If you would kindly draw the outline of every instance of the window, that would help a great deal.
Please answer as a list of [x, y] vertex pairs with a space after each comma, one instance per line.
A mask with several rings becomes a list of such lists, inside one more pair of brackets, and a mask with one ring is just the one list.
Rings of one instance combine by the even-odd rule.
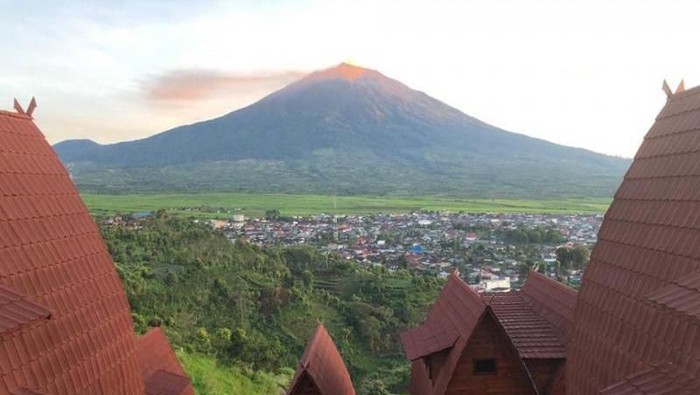
[[494, 374], [497, 372], [497, 365], [495, 359], [475, 359], [473, 363], [473, 375]]

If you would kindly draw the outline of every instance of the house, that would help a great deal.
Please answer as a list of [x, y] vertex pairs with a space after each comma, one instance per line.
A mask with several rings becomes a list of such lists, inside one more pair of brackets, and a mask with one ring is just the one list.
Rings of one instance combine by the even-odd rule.
[[566, 350], [577, 292], [539, 274], [531, 272], [524, 288], [517, 292], [478, 294], [461, 280], [457, 272], [452, 272], [423, 324], [400, 335], [406, 356], [412, 364], [409, 392], [416, 395], [475, 394], [563, 394], [565, 390], [564, 376]]
[[314, 334], [307, 345], [304, 354], [298, 363], [296, 371], [288, 390], [287, 395], [354, 395], [355, 391], [345, 364], [328, 332], [323, 325], [319, 324]]
[[667, 88], [668, 100], [645, 137], [604, 219], [583, 278], [576, 309], [571, 345], [567, 357], [567, 384], [570, 394], [700, 394], [700, 87], [683, 91], [682, 84], [674, 95]]
[[142, 394], [183, 395], [192, 394], [192, 386], [173, 355], [167, 359], [157, 358], [138, 352], [156, 340], [160, 352], [172, 353], [170, 346], [160, 330], [138, 339], [134, 333], [128, 301], [112, 260], [97, 228], [81, 199], [66, 170], [31, 118], [34, 105], [26, 112], [16, 103], [17, 112], [0, 111], [0, 394]]

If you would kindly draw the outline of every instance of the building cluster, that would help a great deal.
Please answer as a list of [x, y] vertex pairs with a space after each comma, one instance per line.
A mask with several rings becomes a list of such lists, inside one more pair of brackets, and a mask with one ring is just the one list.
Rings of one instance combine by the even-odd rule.
[[[555, 248], [562, 246], [584, 245], [590, 247], [595, 243], [602, 216], [595, 214], [480, 214], [419, 212], [407, 214], [348, 215], [340, 217], [329, 215], [319, 215], [277, 220], [255, 219], [244, 219], [239, 216], [234, 220], [213, 222], [214, 226], [225, 232], [232, 241], [242, 239], [258, 245], [308, 245], [358, 263], [383, 266], [390, 270], [402, 268], [430, 272], [446, 277], [452, 270], [459, 269], [472, 284], [484, 281], [483, 288], [510, 288], [510, 282], [520, 283], [518, 264], [523, 264], [522, 242], [510, 241], [505, 236], [508, 231], [540, 229], [551, 229], [564, 239], [558, 243], [537, 242], [535, 254], [528, 257], [549, 264], [553, 275], [553, 264], [556, 260]], [[475, 246], [487, 251], [477, 258], [468, 256], [464, 253]]]

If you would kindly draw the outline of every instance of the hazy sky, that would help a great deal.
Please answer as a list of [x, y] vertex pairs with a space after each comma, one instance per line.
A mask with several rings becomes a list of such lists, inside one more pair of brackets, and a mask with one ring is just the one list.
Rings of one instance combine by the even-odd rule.
[[556, 0], [468, 1], [412, 0], [390, 1], [156, 1], [0, 1], [0, 108], [9, 109], [15, 96], [25, 105], [34, 94], [40, 104], [34, 116], [51, 143], [70, 138], [89, 138], [104, 143], [145, 137], [172, 127], [218, 116], [246, 105], [308, 73], [347, 61], [377, 70], [495, 126], [560, 143], [631, 157], [666, 99], [660, 88], [665, 77], [674, 88], [683, 77], [688, 87], [700, 84], [700, 53], [696, 44], [700, 34], [700, 1], [570, 1]]

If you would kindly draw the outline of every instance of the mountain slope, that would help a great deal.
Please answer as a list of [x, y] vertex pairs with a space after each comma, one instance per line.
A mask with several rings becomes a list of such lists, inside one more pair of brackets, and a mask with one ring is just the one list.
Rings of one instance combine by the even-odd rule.
[[212, 120], [179, 127], [141, 140], [107, 145], [89, 145], [83, 141], [66, 141], [55, 146], [64, 163], [68, 164], [79, 186], [90, 191], [155, 190], [225, 190], [274, 192], [404, 194], [417, 193], [493, 196], [610, 196], [630, 161], [555, 144], [502, 130], [475, 119], [421, 92], [416, 91], [375, 71], [343, 64], [334, 68], [314, 73], [264, 98], [255, 104]]

